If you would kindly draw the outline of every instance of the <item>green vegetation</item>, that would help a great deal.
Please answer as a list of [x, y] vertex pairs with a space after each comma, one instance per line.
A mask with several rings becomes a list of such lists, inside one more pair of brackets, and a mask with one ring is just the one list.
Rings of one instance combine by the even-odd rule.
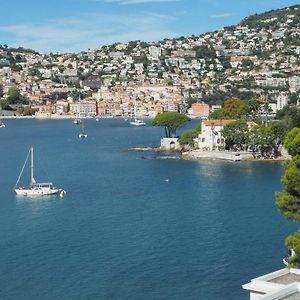
[[247, 121], [243, 119], [239, 119], [239, 120], [232, 122], [223, 128], [222, 135], [225, 140], [225, 149], [235, 151], [246, 150], [250, 150], [253, 154], [254, 157], [263, 158], [277, 158], [280, 154], [279, 148], [283, 141], [285, 132], [281, 122], [277, 121], [267, 124], [246, 123]]
[[25, 116], [34, 115], [36, 111], [35, 109], [28, 106], [24, 107], [19, 107], [17, 110], [17, 112], [21, 115]]
[[163, 112], [165, 113], [158, 114], [154, 119], [152, 123], [153, 126], [157, 126], [164, 127], [165, 131], [166, 137], [176, 137], [176, 133], [177, 129], [184, 127], [190, 119], [190, 118], [183, 114], [176, 112]]
[[4, 85], [0, 84], [0, 98], [2, 98], [4, 94], [4, 91], [3, 86]]
[[285, 106], [282, 110], [278, 111], [276, 115], [276, 119], [280, 120], [282, 122], [285, 132], [287, 132], [296, 127], [300, 128], [300, 109], [295, 106]]
[[6, 98], [2, 98], [3, 96], [3, 88], [0, 84], [0, 105], [1, 109], [12, 110], [11, 105], [27, 105], [29, 102], [27, 98], [21, 95], [19, 90], [16, 88], [10, 88], [8, 92], [8, 97]]
[[236, 98], [232, 98], [227, 100], [226, 100], [224, 104], [224, 107], [213, 112], [209, 115], [209, 119], [224, 119], [228, 120], [235, 119], [239, 119], [246, 114], [247, 110], [247, 102]]
[[255, 157], [272, 158], [276, 158], [280, 153], [279, 154], [279, 149], [280, 143], [278, 138], [275, 134], [272, 124], [266, 124], [268, 125], [261, 124], [263, 125], [258, 125], [253, 128], [249, 133], [249, 145], [253, 152]]
[[236, 121], [231, 123], [225, 126], [222, 132], [222, 136], [224, 137], [225, 141], [225, 147], [226, 149], [235, 150], [244, 150], [244, 146], [245, 147], [248, 140], [248, 129], [247, 122], [244, 120], [238, 120]]
[[196, 51], [196, 56], [197, 58], [201, 58], [214, 59], [216, 57], [216, 53], [214, 49], [211, 46], [210, 48], [206, 46], [197, 46], [192, 49], [195, 51]]
[[[252, 15], [244, 19], [241, 23], [242, 27], [247, 25], [251, 28], [260, 28], [264, 27], [267, 28], [271, 26], [276, 28], [276, 24], [278, 24], [282, 19], [282, 21], [286, 19], [286, 8], [281, 9], [273, 10], [272, 10], [265, 13]], [[299, 11], [300, 5], [297, 5], [289, 7], [289, 13], [299, 15]], [[272, 22], [264, 22], [264, 20], [271, 19], [272, 19], [275, 18], [277, 19]]]
[[7, 100], [9, 105], [22, 104], [28, 104], [28, 102], [27, 98], [21, 95], [19, 90], [17, 88], [13, 88], [13, 87], [8, 90], [8, 96], [6, 100]]
[[194, 148], [195, 146], [195, 144], [194, 139], [198, 137], [201, 132], [201, 124], [199, 124], [196, 128], [188, 130], [185, 131], [181, 136], [178, 141], [179, 141], [180, 145], [182, 145], [184, 147]]
[[[282, 215], [295, 222], [300, 223], [300, 128], [294, 128], [286, 136], [284, 144], [290, 155], [292, 155], [292, 160], [284, 163], [285, 173], [282, 178], [282, 182], [284, 187], [282, 192], [276, 193], [276, 204]], [[300, 268], [300, 229], [297, 232], [291, 235], [286, 239], [285, 244], [290, 250], [294, 250], [295, 254], [290, 261], [290, 267]]]

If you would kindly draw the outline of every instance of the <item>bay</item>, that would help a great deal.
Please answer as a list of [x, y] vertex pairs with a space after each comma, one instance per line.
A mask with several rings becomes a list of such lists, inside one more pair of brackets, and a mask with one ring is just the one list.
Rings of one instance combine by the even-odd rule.
[[[280, 162], [255, 162], [189, 161], [178, 159], [175, 154], [141, 153], [127, 151], [131, 146], [157, 146], [164, 129], [149, 126], [134, 128], [123, 120], [85, 120], [88, 139], [81, 141], [78, 137], [80, 129], [69, 120], [5, 120], [6, 128], [0, 130], [0, 299], [7, 299], [167, 299], [248, 299], [249, 295], [240, 286], [253, 278], [283, 267], [282, 260], [286, 253], [284, 242], [285, 237], [296, 230], [296, 226], [282, 217], [275, 207], [274, 193], [282, 189], [280, 181], [283, 170]], [[35, 162], [36, 178], [41, 181], [50, 180], [67, 191], [65, 198], [47, 197], [37, 199], [15, 196], [13, 189], [30, 145], [35, 146]], [[27, 172], [22, 184], [27, 184], [29, 179], [29, 169]]]

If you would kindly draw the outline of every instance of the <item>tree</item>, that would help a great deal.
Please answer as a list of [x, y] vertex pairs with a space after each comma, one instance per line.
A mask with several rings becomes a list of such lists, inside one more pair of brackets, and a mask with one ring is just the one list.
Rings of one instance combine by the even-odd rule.
[[263, 104], [261, 100], [256, 99], [252, 99], [247, 101], [247, 114], [251, 119], [256, 120], [258, 115], [263, 113]]
[[288, 151], [290, 155], [295, 156], [300, 155], [300, 128], [293, 128], [287, 135], [284, 143], [285, 147]]
[[278, 146], [278, 147], [282, 144], [283, 144], [284, 139], [286, 132], [286, 130], [282, 121], [275, 121], [271, 123], [270, 124], [270, 125], [272, 132], [276, 138], [276, 142]]
[[249, 134], [249, 144], [250, 144], [253, 151], [257, 153], [262, 157], [267, 158], [272, 158], [276, 156], [277, 156], [277, 152], [278, 146], [276, 142], [277, 138], [274, 133], [271, 126], [267, 125], [258, 125], [253, 128]]
[[9, 109], [9, 104], [7, 100], [8, 99], [2, 98], [4, 99], [0, 99], [0, 105], [1, 109]]
[[29, 107], [19, 107], [17, 110], [17, 112], [21, 115], [27, 116], [32, 115], [34, 115], [36, 111], [36, 109], [32, 108], [28, 106]]
[[222, 135], [225, 140], [225, 147], [226, 149], [235, 150], [242, 150], [248, 139], [248, 129], [247, 122], [244, 120], [238, 120], [236, 121], [231, 123], [225, 126], [223, 130], [222, 131]]
[[287, 132], [292, 129], [296, 127], [300, 127], [300, 110], [295, 106], [285, 106], [283, 109], [278, 111], [276, 115], [276, 118], [280, 120], [282, 120], [284, 126]]
[[[295, 128], [287, 134], [284, 144], [290, 155], [292, 155], [292, 160], [284, 163], [285, 173], [282, 178], [282, 182], [284, 187], [282, 192], [276, 192], [276, 204], [282, 215], [295, 222], [300, 223], [300, 146], [300, 128]], [[285, 244], [289, 249], [294, 251], [295, 255], [289, 260], [289, 266], [292, 267], [300, 268], [300, 229], [297, 232], [291, 235], [286, 239]]]
[[246, 114], [247, 110], [247, 106], [246, 102], [237, 98], [232, 98], [225, 101], [223, 111], [224, 117], [227, 119], [239, 119]]
[[3, 86], [4, 85], [0, 84], [0, 98], [2, 98], [4, 94], [4, 91]]
[[28, 104], [28, 100], [23, 96], [21, 95], [19, 90], [16, 88], [13, 87], [8, 90], [8, 95], [7, 100], [9, 104]]
[[237, 98], [230, 98], [224, 102], [224, 107], [216, 110], [213, 112], [209, 114], [209, 119], [227, 119], [225, 120], [239, 119], [247, 114], [248, 110], [248, 106], [246, 101], [241, 100]]
[[190, 122], [190, 118], [183, 114], [176, 112], [163, 112], [165, 113], [158, 114], [154, 119], [152, 123], [153, 126], [160, 126], [165, 128], [165, 131], [166, 137], [175, 137], [177, 129], [184, 127], [189, 120]]
[[217, 109], [210, 113], [209, 114], [209, 119], [225, 119], [224, 115], [223, 110], [222, 108], [218, 109]]
[[201, 131], [201, 124], [199, 124], [196, 128], [184, 131], [180, 138], [178, 139], [179, 143], [183, 146], [187, 146], [191, 148], [194, 148], [195, 144], [194, 139], [198, 137]]

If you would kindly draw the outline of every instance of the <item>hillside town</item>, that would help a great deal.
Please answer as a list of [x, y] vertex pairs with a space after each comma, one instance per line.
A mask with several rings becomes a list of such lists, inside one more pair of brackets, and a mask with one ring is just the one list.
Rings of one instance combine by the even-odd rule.
[[0, 49], [0, 91], [2, 114], [34, 114], [41, 117], [58, 116], [72, 116], [93, 117], [97, 116], [124, 117], [135, 115], [142, 117], [154, 118], [159, 113], [169, 111], [186, 113], [192, 117], [207, 118], [209, 113], [221, 107], [226, 99], [234, 97], [244, 100], [251, 99], [260, 99], [265, 102], [271, 113], [275, 113], [290, 103], [299, 105], [300, 79], [300, 5], [248, 17], [235, 26], [226, 27], [214, 32], [171, 39], [167, 38], [159, 42], [132, 41], [127, 43], [118, 43], [79, 53], [57, 53], [41, 54], [29, 49], [19, 48], [11, 48], [3, 44]]

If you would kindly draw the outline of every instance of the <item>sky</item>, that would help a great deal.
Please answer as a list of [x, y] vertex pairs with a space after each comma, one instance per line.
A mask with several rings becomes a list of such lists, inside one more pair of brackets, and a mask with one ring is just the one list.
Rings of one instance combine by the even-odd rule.
[[225, 26], [237, 24], [244, 18], [253, 14], [299, 4], [299, 0], [182, 0], [13, 0], [1, 1], [0, 18], [0, 44], [6, 44], [13, 47], [25, 47], [44, 53], [80, 52], [119, 42], [127, 42], [132, 40], [157, 41], [164, 39], [203, 33], [220, 29]]

